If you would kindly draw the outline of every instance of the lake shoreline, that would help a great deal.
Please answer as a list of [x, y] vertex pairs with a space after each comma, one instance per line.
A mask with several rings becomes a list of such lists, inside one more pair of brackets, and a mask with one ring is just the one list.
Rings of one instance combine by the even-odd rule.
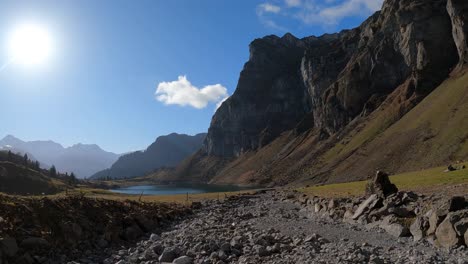
[[168, 184], [149, 184], [135, 185], [123, 187], [109, 189], [111, 192], [120, 194], [149, 196], [152, 195], [169, 195], [192, 194], [212, 193], [229, 192], [233, 192], [251, 190], [258, 188], [259, 187], [243, 187], [235, 185], [222, 185], [202, 184], [198, 183], [194, 184], [186, 183], [172, 183]]

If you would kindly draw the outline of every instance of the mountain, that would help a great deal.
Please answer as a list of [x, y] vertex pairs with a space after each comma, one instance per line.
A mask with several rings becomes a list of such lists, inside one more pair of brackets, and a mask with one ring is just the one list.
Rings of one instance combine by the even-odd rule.
[[40, 161], [42, 167], [47, 167], [55, 165], [57, 169], [62, 172], [73, 172], [77, 177], [82, 178], [88, 177], [101, 170], [107, 168], [117, 160], [120, 155], [102, 150], [98, 145], [92, 145], [78, 144], [65, 148], [61, 145], [52, 141], [32, 141], [26, 142], [14, 137], [15, 136], [8, 135], [0, 141], [0, 150], [10, 150], [15, 153], [28, 154], [31, 159]]
[[213, 117], [202, 149], [178, 166], [173, 176], [173, 180], [219, 183], [275, 185], [306, 183], [341, 182], [367, 178], [377, 169], [399, 172], [436, 166], [468, 158], [467, 125], [467, 76], [466, 65], [468, 61], [468, 2], [463, 0], [385, 0], [381, 9], [356, 28], [318, 37], [313, 36], [299, 39], [288, 33], [282, 37], [270, 36], [254, 40], [250, 45], [250, 58], [242, 70], [235, 93], [220, 106]]
[[160, 168], [176, 166], [180, 162], [194, 153], [200, 148], [206, 135], [205, 133], [198, 134], [193, 136], [173, 133], [168, 135], [158, 137], [155, 142], [150, 145], [145, 151], [138, 151], [121, 156], [110, 168], [99, 172], [91, 177], [95, 179], [110, 177], [113, 178], [123, 178], [143, 176]]

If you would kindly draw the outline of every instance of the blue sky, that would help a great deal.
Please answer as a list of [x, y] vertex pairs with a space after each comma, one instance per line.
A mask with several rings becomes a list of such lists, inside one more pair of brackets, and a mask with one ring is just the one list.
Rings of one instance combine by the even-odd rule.
[[7, 47], [9, 33], [20, 23], [36, 23], [47, 29], [55, 45], [48, 61], [34, 67], [12, 64], [0, 71], [0, 96], [1, 100], [0, 117], [0, 138], [9, 133], [26, 140], [51, 139], [67, 146], [77, 143], [96, 143], [106, 150], [120, 153], [145, 148], [158, 136], [174, 132], [192, 134], [206, 131], [218, 103], [234, 92], [239, 74], [249, 55], [247, 46], [253, 39], [271, 34], [282, 35], [288, 31], [299, 37], [322, 34], [356, 26], [381, 6], [382, 0], [166, 0], [115, 0], [45, 1], [1, 0], [0, 5], [0, 63], [8, 61], [9, 56]]

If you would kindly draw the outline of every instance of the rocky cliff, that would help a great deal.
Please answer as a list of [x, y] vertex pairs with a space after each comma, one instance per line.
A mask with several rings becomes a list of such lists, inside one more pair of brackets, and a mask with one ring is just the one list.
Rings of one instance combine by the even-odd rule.
[[[288, 174], [287, 181], [305, 178], [315, 178], [319, 174], [330, 172], [339, 161], [333, 153], [324, 154], [339, 144], [346, 144], [373, 119], [383, 119], [381, 112], [389, 116], [368, 138], [364, 138], [351, 152], [355, 151], [401, 118], [435, 89], [456, 69], [460, 72], [467, 61], [467, 2], [460, 0], [386, 0], [381, 10], [373, 15], [357, 28], [323, 36], [298, 39], [288, 33], [284, 37], [268, 36], [250, 43], [250, 57], [241, 73], [236, 91], [218, 110], [214, 116], [202, 149], [190, 162], [185, 162], [184, 174], [196, 171], [193, 176], [218, 182], [258, 182], [268, 170], [270, 174]], [[308, 168], [325, 163], [328, 169], [311, 172]], [[341, 179], [352, 179], [357, 177], [345, 175]], [[259, 182], [270, 182], [272, 178], [268, 177]], [[340, 142], [345, 137], [348, 141]], [[444, 158], [437, 162], [445, 162]], [[290, 170], [295, 167], [294, 174]]]

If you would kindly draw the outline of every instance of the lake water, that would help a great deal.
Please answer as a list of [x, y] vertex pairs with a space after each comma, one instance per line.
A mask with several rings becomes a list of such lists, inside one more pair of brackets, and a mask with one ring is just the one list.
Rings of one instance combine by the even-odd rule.
[[163, 195], [186, 194], [186, 193], [193, 194], [201, 193], [220, 192], [228, 192], [244, 190], [247, 189], [240, 187], [236, 186], [218, 185], [143, 185], [139, 186], [133, 186], [115, 189], [111, 190], [113, 192], [127, 194], [137, 194], [139, 195], [143, 193], [143, 195]]

